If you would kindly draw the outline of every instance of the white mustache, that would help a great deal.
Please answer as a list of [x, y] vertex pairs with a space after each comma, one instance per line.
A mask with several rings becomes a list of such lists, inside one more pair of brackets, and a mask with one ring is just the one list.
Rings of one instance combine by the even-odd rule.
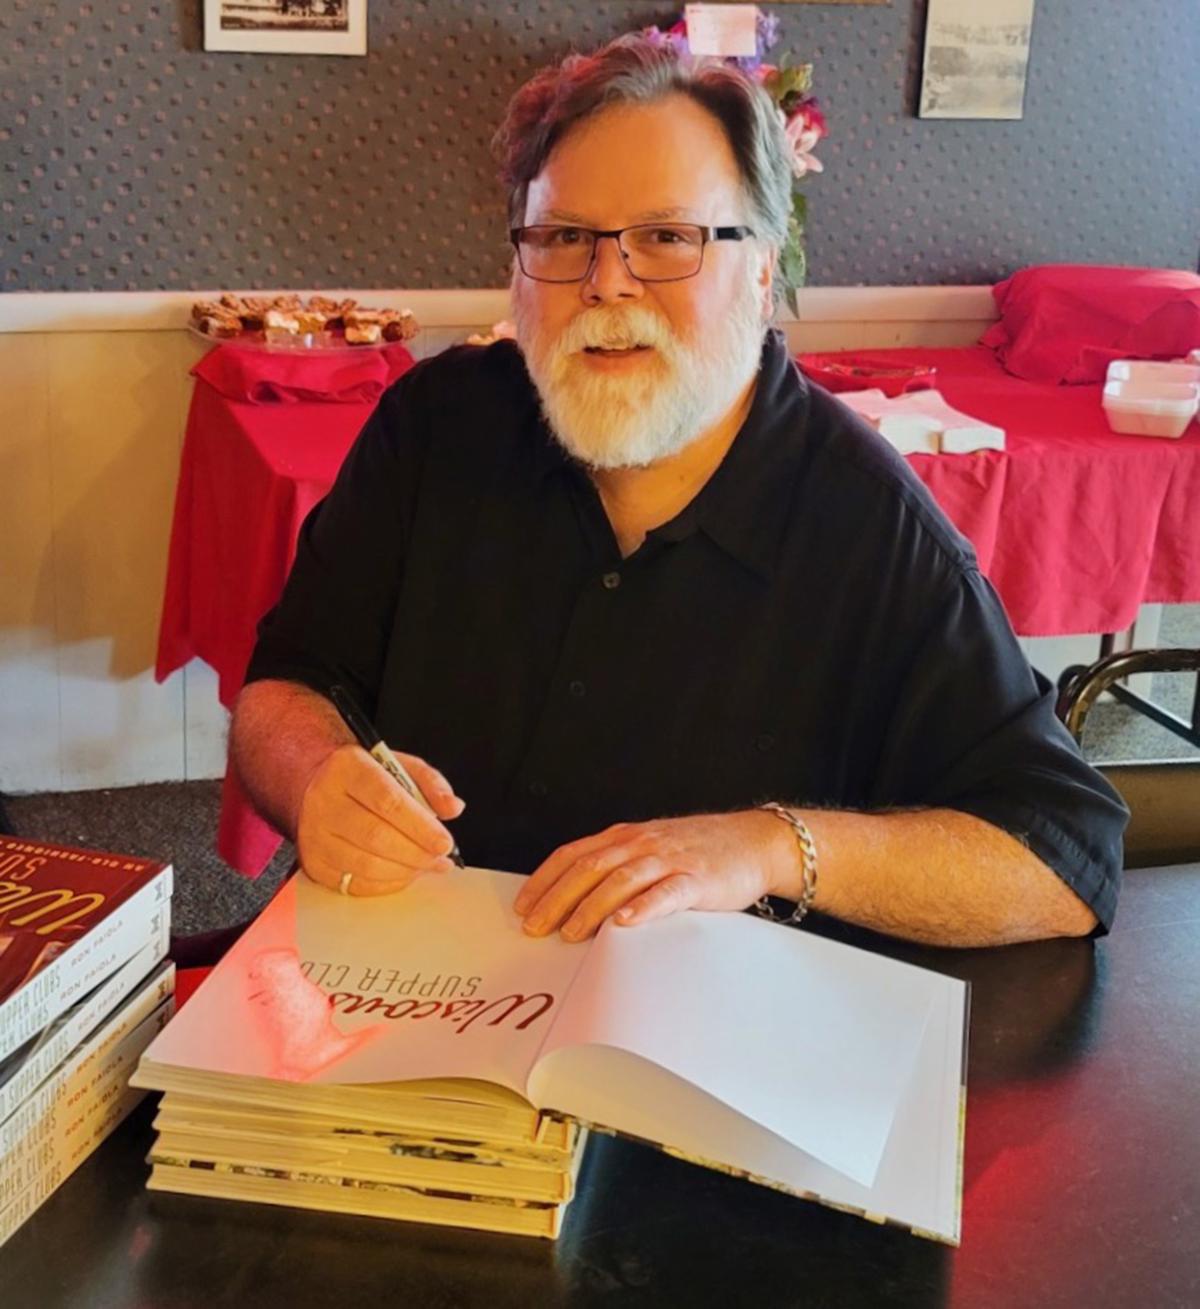
[[611, 306], [599, 306], [583, 312], [564, 329], [556, 343], [556, 352], [560, 357], [588, 349], [616, 350], [648, 347], [669, 351], [675, 344], [671, 330], [661, 317], [652, 311], [640, 308], [618, 308]]

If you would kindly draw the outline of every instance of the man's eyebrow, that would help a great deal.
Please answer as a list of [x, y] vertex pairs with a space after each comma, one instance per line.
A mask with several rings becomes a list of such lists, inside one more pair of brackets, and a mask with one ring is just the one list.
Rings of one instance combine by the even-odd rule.
[[[636, 217], [634, 222], [639, 223], [651, 222], [690, 217], [691, 211], [682, 207], [672, 207], [640, 212]], [[556, 209], [549, 209], [539, 218], [538, 223], [565, 223], [585, 227], [591, 226], [585, 217], [575, 212]]]
[[649, 211], [645, 211], [638, 215], [638, 222], [650, 222], [681, 218], [689, 218], [693, 216], [692, 211], [684, 207], [672, 207]]

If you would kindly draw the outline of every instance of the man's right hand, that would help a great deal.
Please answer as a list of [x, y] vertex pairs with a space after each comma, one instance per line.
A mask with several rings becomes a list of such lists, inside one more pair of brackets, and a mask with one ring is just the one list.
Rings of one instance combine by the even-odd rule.
[[465, 807], [443, 775], [419, 757], [398, 752], [396, 756], [433, 807], [435, 815], [423, 808], [357, 744], [347, 744], [334, 749], [314, 771], [303, 792], [298, 815], [296, 842], [301, 866], [310, 879], [337, 891], [348, 873], [347, 893], [360, 896], [390, 894], [401, 890], [423, 872], [446, 872], [455, 866], [448, 857], [454, 843], [442, 821], [458, 817]]

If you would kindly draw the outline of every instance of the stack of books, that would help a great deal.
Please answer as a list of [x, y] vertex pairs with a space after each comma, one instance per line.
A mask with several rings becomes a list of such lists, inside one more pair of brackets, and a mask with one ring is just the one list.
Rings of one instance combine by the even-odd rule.
[[140, 1076], [140, 1085], [191, 1086], [164, 1094], [154, 1125], [158, 1136], [150, 1156], [150, 1189], [553, 1238], [557, 1237], [574, 1188], [587, 1135], [577, 1125], [538, 1114], [516, 1096], [470, 1081], [344, 1088], [338, 1093], [294, 1085], [288, 1094], [203, 1079], [176, 1078], [148, 1063]]
[[966, 989], [962, 982], [744, 914], [687, 913], [629, 928], [608, 924], [588, 943], [529, 937], [512, 907], [522, 876], [469, 868], [419, 879], [395, 896], [361, 899], [333, 894], [300, 875], [290, 880], [142, 1056], [133, 1083], [162, 1092], [149, 1186], [157, 1190], [553, 1237], [561, 1230], [589, 1130], [624, 1136], [711, 1168], [954, 1244], [959, 1232]]
[[148, 860], [0, 836], [0, 1245], [25, 1221], [129, 1113], [144, 1093], [128, 1085], [139, 1056], [173, 1013], [174, 970], [165, 960], [169, 942], [171, 867]]

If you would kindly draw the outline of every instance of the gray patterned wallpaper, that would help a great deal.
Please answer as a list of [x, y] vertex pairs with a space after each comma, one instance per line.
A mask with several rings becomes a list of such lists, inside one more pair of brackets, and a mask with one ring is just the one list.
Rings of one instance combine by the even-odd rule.
[[[673, 15], [672, 7], [604, 0], [370, 0], [368, 58], [203, 53], [199, 0], [0, 0], [0, 287], [9, 290], [147, 289], [234, 286], [496, 286], [505, 281], [502, 202], [486, 143], [508, 95], [533, 69], [564, 52]], [[828, 170], [809, 186], [811, 282], [826, 285], [986, 282], [1024, 264], [1047, 261], [1124, 262], [1196, 267], [1200, 244], [1200, 41], [1196, 0], [1037, 0], [1025, 120], [1018, 122], [928, 122], [915, 119], [925, 0], [894, 0], [889, 6], [778, 5], [788, 50], [812, 59], [833, 133], [819, 152]]]

